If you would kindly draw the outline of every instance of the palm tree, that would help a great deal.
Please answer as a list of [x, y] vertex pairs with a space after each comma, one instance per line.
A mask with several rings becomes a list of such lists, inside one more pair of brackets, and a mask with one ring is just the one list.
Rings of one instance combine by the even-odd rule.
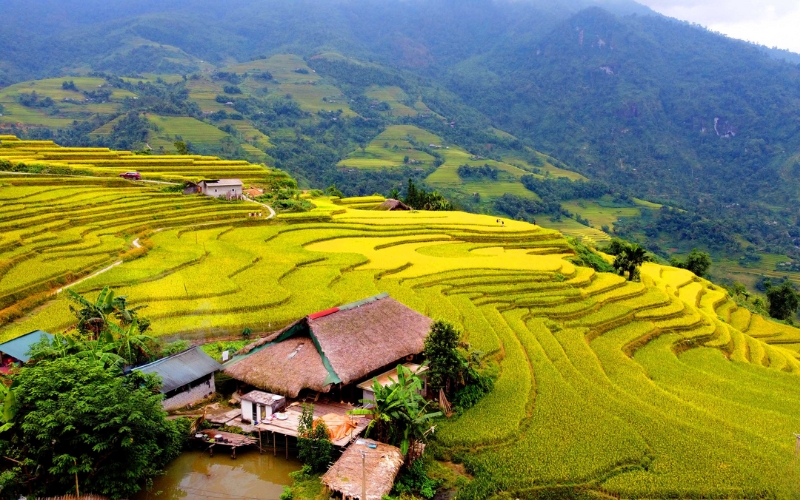
[[621, 276], [628, 274], [628, 280], [633, 281], [639, 274], [638, 269], [643, 263], [651, 260], [645, 249], [637, 244], [631, 244], [623, 247], [619, 254], [615, 258], [613, 266]]

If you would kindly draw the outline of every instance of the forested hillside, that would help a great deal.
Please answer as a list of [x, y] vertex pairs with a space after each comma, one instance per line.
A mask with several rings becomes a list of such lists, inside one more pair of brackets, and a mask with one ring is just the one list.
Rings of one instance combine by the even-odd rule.
[[[5, 6], [7, 24], [0, 36], [0, 113], [7, 133], [69, 145], [151, 149], [154, 154], [171, 153], [175, 141], [188, 142], [193, 152], [262, 162], [288, 170], [306, 187], [325, 188], [333, 183], [350, 195], [401, 191], [408, 178], [445, 193], [465, 209], [541, 221], [572, 234], [601, 240], [613, 233], [643, 243], [664, 257], [698, 247], [714, 253], [716, 274], [755, 285], [760, 274], [780, 276], [799, 268], [800, 224], [796, 210], [800, 173], [800, 70], [791, 57], [660, 16], [636, 2], [441, 0], [394, 2], [366, 0], [304, 0], [296, 2], [122, 1], [112, 5], [92, 0], [68, 7], [61, 2], [9, 0]], [[547, 175], [592, 183], [586, 189], [550, 182], [532, 182]], [[49, 77], [48, 83], [19, 83]]]

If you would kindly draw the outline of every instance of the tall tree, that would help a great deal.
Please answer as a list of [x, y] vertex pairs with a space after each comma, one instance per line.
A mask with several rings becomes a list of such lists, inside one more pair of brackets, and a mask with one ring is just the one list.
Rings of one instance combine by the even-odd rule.
[[439, 320], [434, 322], [428, 335], [425, 340], [423, 354], [428, 363], [429, 368], [427, 374], [430, 387], [436, 390], [443, 388], [447, 394], [452, 394], [461, 378], [467, 364], [465, 359], [458, 350], [461, 333], [451, 324], [445, 321]]

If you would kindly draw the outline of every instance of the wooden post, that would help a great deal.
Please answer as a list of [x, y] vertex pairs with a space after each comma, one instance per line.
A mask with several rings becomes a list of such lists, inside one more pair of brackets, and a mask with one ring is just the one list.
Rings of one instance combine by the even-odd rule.
[[261, 455], [263, 453], [262, 444], [262, 435], [260, 427], [258, 430], [259, 442], [259, 451]]
[[277, 440], [275, 435], [275, 431], [272, 431], [273, 445], [273, 455], [276, 456], [276, 446]]
[[211, 444], [209, 447], [209, 451], [210, 457], [213, 457], [213, 450], [214, 444]]
[[288, 435], [285, 435], [286, 454], [286, 459], [288, 460], [289, 453], [287, 452], [289, 451], [288, 444]]
[[78, 475], [77, 468], [77, 463], [76, 459], [73, 459], [75, 467], [76, 467], [75, 475], [76, 495], [77, 498], [80, 498], [79, 487]]
[[361, 500], [366, 500], [366, 468], [365, 464], [366, 452], [363, 450], [361, 450], [362, 466], [362, 491]]

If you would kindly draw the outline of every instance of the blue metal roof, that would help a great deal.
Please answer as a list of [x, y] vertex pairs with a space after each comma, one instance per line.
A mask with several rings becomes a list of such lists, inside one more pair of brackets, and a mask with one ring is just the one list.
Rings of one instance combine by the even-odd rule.
[[0, 344], [0, 352], [4, 353], [24, 363], [30, 360], [28, 353], [32, 345], [41, 341], [42, 337], [46, 337], [51, 342], [54, 335], [41, 330], [35, 330], [7, 342]]
[[194, 347], [169, 357], [161, 359], [134, 369], [145, 373], [157, 373], [163, 381], [161, 392], [166, 393], [220, 370], [222, 366], [198, 347]]

